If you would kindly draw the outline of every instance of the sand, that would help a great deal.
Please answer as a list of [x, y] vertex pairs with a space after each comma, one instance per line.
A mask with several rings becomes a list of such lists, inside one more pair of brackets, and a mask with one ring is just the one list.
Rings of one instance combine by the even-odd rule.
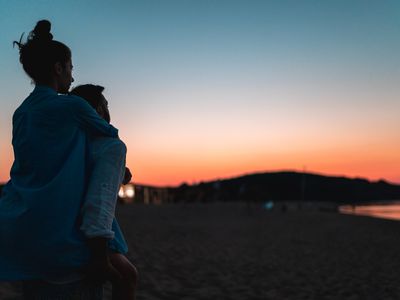
[[[245, 204], [220, 204], [173, 204], [158, 206], [130, 205], [120, 206], [117, 214], [130, 246], [129, 257], [139, 270], [138, 299], [316, 299], [400, 299], [400, 222], [327, 212], [309, 211], [268, 212], [259, 207], [247, 208]], [[18, 285], [0, 284], [0, 299], [20, 299]], [[110, 285], [105, 290], [105, 299], [110, 299]]]

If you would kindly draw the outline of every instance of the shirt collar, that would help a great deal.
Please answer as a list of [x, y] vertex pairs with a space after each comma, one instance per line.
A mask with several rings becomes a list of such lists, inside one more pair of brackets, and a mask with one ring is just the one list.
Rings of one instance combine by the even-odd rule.
[[58, 95], [56, 91], [52, 88], [48, 86], [42, 85], [36, 85], [34, 90], [33, 93], [46, 93], [54, 95]]

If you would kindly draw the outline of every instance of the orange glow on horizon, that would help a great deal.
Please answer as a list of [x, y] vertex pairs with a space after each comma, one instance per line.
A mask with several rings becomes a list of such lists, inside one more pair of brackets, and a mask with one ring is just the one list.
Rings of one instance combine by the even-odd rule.
[[[185, 182], [189, 184], [220, 179], [230, 178], [253, 173], [277, 171], [284, 170], [303, 171], [330, 176], [362, 177], [373, 181], [383, 179], [396, 184], [400, 184], [400, 159], [397, 150], [400, 146], [390, 140], [390, 144], [362, 143], [356, 143], [352, 145], [320, 145], [314, 144], [308, 148], [303, 144], [293, 145], [289, 147], [279, 146], [245, 148], [240, 143], [214, 146], [194, 144], [167, 146], [162, 149], [150, 144], [139, 143], [135, 140], [126, 139], [128, 150], [127, 165], [133, 173], [133, 182], [159, 186], [176, 186]], [[0, 158], [0, 182], [6, 182], [9, 178], [9, 172], [12, 162], [12, 150], [11, 145]]]
[[[352, 178], [363, 178], [374, 181], [382, 179], [394, 184], [400, 184], [399, 167], [394, 167], [389, 163], [378, 166], [375, 164], [358, 166], [354, 165], [330, 166], [325, 163], [312, 163], [303, 166], [299, 163], [295, 164], [298, 167], [293, 167], [293, 164], [274, 162], [267, 162], [262, 165], [258, 163], [250, 163], [246, 165], [242, 163], [226, 165], [203, 165], [199, 162], [189, 163], [168, 161], [168, 163], [154, 160], [148, 163], [145, 161], [140, 162], [128, 160], [127, 165], [131, 170], [133, 174], [133, 182], [137, 184], [145, 184], [159, 186], [176, 186], [185, 183], [191, 184], [203, 181], [208, 181], [231, 178], [254, 173], [288, 171], [303, 172], [305, 167], [305, 172], [310, 173], [314, 173], [327, 176], [342, 176]], [[6, 183], [9, 179], [9, 169], [5, 172], [1, 170], [0, 183]]]
[[131, 169], [133, 174], [133, 178], [136, 183], [174, 186], [185, 182], [190, 184], [202, 181], [206, 181], [229, 178], [254, 173], [287, 170], [301, 172], [305, 169], [306, 172], [317, 173], [322, 175], [333, 176], [359, 177], [371, 180], [378, 180], [383, 179], [393, 183], [400, 183], [400, 177], [399, 172], [400, 166], [398, 161], [392, 157], [387, 157], [378, 161], [371, 159], [347, 155], [351, 161], [343, 161], [344, 154], [338, 154], [335, 156], [330, 156], [329, 160], [322, 154], [292, 156], [289, 154], [283, 155], [232, 155], [226, 154], [225, 156], [215, 157], [200, 157], [196, 160], [186, 159], [181, 156], [171, 157], [163, 159], [159, 157], [155, 157], [144, 160], [132, 159], [128, 158], [127, 164]]

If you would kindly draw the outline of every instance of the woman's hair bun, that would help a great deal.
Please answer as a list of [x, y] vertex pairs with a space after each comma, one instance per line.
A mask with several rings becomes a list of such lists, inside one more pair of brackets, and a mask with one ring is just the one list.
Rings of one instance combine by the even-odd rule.
[[53, 35], [50, 33], [51, 27], [51, 23], [47, 20], [42, 20], [38, 21], [33, 31], [30, 33], [29, 38], [30, 40], [45, 41], [50, 41], [53, 39]]

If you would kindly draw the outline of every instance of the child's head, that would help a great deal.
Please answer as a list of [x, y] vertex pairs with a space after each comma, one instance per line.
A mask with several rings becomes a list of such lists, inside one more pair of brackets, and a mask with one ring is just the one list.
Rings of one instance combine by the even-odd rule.
[[104, 91], [104, 87], [96, 85], [90, 84], [84, 84], [86, 85], [81, 85], [74, 88], [70, 93], [71, 94], [78, 96], [84, 99], [96, 110], [99, 115], [109, 123], [110, 121], [110, 116], [108, 108], [108, 102], [102, 93]]

